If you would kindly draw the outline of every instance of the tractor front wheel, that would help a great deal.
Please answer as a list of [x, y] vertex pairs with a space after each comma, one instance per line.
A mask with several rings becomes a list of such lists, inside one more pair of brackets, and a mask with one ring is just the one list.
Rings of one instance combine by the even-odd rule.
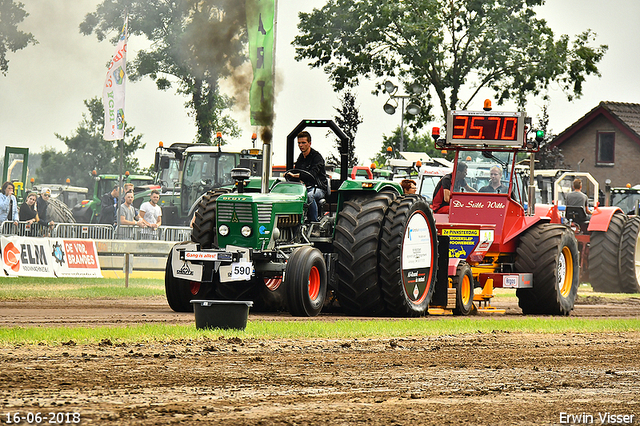
[[321, 252], [317, 249], [308, 246], [304, 246], [293, 251], [286, 265], [284, 284], [286, 288], [287, 299], [289, 311], [293, 316], [304, 316], [308, 317], [317, 316], [320, 312], [324, 304], [327, 290], [327, 274], [326, 265]]
[[519, 288], [516, 293], [519, 300], [519, 304], [524, 314], [535, 314], [568, 315], [574, 306], [579, 283], [579, 270], [577, 242], [573, 233], [569, 228], [561, 225], [543, 223], [532, 228], [521, 237], [517, 252], [515, 267], [518, 272], [533, 272], [533, 288]]
[[457, 315], [462, 315], [466, 316], [471, 314], [474, 310], [473, 298], [474, 296], [474, 281], [471, 266], [465, 262], [460, 262], [457, 267], [456, 274], [453, 278], [453, 286], [456, 290], [456, 306], [453, 312]]
[[210, 191], [202, 197], [197, 209], [194, 213], [194, 217], [191, 238], [193, 242], [200, 243], [202, 249], [217, 248], [216, 210], [216, 202], [218, 197], [229, 192], [229, 190], [223, 189]]

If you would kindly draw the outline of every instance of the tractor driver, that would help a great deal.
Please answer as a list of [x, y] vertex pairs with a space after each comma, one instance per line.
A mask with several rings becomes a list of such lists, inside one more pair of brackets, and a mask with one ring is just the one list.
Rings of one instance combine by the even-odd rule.
[[[436, 186], [433, 196], [432, 207], [434, 213], [449, 213], [449, 205], [451, 193], [451, 188], [452, 172], [442, 177]], [[463, 190], [471, 192], [477, 192], [475, 189], [468, 185], [465, 179], [467, 174], [467, 165], [460, 161], [457, 166], [455, 183], [454, 187], [454, 191], [459, 191]]]
[[508, 190], [508, 186], [506, 186], [501, 183], [502, 169], [500, 166], [494, 165], [490, 170], [490, 179], [489, 184], [479, 189], [479, 192], [484, 193], [506, 193]]
[[573, 191], [566, 196], [565, 201], [567, 207], [580, 207], [584, 208], [587, 219], [585, 220], [589, 220], [590, 216], [593, 212], [588, 205], [588, 199], [587, 195], [582, 192], [582, 179], [577, 178], [572, 182]]
[[[297, 136], [298, 142], [298, 146], [301, 152], [298, 158], [294, 164], [294, 168], [308, 172], [315, 178], [316, 182], [306, 182], [309, 207], [309, 219], [314, 222], [318, 222], [318, 208], [317, 201], [326, 197], [328, 189], [327, 186], [327, 177], [325, 169], [325, 162], [321, 154], [317, 151], [311, 148], [311, 135], [306, 131], [302, 131]], [[286, 175], [296, 179], [300, 179], [300, 174], [296, 173], [286, 173]]]

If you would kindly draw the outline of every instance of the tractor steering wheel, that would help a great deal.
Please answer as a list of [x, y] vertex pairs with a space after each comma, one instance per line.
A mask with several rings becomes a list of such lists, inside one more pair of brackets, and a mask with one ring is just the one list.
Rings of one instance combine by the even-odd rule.
[[[297, 169], [290, 169], [284, 173], [286, 181], [291, 182], [303, 182], [307, 186], [314, 186], [319, 187], [318, 181], [314, 175], [305, 170]], [[288, 173], [299, 174], [299, 178], [296, 178], [289, 175]]]

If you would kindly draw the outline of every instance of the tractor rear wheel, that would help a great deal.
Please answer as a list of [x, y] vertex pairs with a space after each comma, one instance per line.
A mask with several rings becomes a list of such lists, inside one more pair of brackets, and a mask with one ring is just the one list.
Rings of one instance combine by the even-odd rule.
[[213, 191], [210, 191], [202, 197], [197, 209], [194, 214], [195, 218], [193, 224], [191, 236], [191, 240], [195, 242], [200, 243], [201, 247], [207, 249], [217, 247], [216, 211], [216, 204], [217, 198], [221, 195], [229, 192], [228, 190], [221, 189]]
[[640, 217], [636, 216], [628, 219], [624, 227], [620, 252], [620, 279], [621, 291], [624, 293], [636, 293], [640, 292]]
[[462, 315], [466, 316], [471, 314], [474, 310], [473, 298], [474, 296], [474, 281], [471, 266], [465, 262], [460, 262], [457, 267], [456, 274], [453, 278], [453, 286], [456, 290], [456, 306], [453, 312], [457, 315]]
[[385, 307], [379, 283], [379, 275], [378, 270], [379, 258], [378, 253], [379, 249], [382, 223], [389, 205], [399, 195], [394, 191], [382, 191], [376, 194], [371, 193], [358, 195], [344, 202], [342, 209], [338, 215], [335, 230], [334, 247], [338, 254], [336, 265], [337, 286], [336, 290], [338, 301], [346, 314], [355, 315], [379, 315], [384, 313]]
[[594, 291], [610, 293], [621, 292], [620, 261], [620, 252], [622, 241], [622, 236], [626, 219], [625, 215], [621, 213], [616, 213], [612, 216], [607, 232], [601, 232], [597, 231], [591, 233], [590, 239], [589, 256], [588, 262], [590, 283]]
[[532, 228], [521, 237], [517, 252], [515, 268], [518, 272], [533, 272], [533, 288], [519, 288], [516, 293], [519, 300], [519, 304], [524, 314], [535, 314], [568, 315], [574, 306], [579, 283], [579, 257], [577, 243], [574, 233], [568, 228], [562, 225], [543, 223]]
[[435, 287], [437, 256], [437, 233], [432, 213], [425, 199], [417, 195], [406, 195], [398, 198], [392, 202], [388, 209], [383, 223], [380, 244], [380, 284], [387, 312], [393, 315], [412, 317], [424, 315], [427, 311]]
[[286, 289], [288, 309], [293, 316], [304, 317], [318, 316], [324, 304], [327, 290], [327, 274], [326, 265], [321, 252], [317, 249], [308, 246], [304, 246], [294, 250], [289, 259], [286, 266], [284, 284]]
[[193, 312], [193, 305], [189, 302], [194, 299], [206, 299], [210, 293], [211, 288], [208, 284], [195, 281], [190, 281], [174, 277], [172, 264], [173, 256], [173, 248], [169, 253], [165, 270], [165, 290], [167, 301], [172, 310], [176, 312]]

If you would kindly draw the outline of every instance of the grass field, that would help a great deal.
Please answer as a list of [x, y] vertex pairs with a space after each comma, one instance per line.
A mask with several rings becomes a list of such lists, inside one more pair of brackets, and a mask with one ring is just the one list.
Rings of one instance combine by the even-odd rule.
[[[429, 318], [415, 319], [402, 319], [311, 321], [300, 322], [291, 320], [271, 321], [251, 320], [244, 331], [198, 330], [191, 325], [130, 325], [119, 327], [100, 327], [94, 328], [72, 327], [17, 327], [0, 329], [0, 345], [31, 344], [60, 344], [70, 341], [78, 343], [96, 343], [107, 340], [113, 343], [122, 342], [167, 341], [185, 339], [210, 339], [222, 336], [265, 339], [271, 338], [300, 339], [326, 338], [353, 339], [429, 336], [470, 333], [514, 332], [525, 333], [575, 333], [640, 331], [640, 319], [634, 318], [611, 319], [607, 318], [537, 317], [495, 317], [479, 319], [475, 317], [441, 317], [436, 321]], [[164, 295], [164, 281], [156, 279], [130, 279], [128, 288], [124, 288], [124, 281], [119, 279], [83, 279], [13, 278], [4, 280], [0, 286], [0, 301], [31, 299], [80, 298], [142, 298]], [[594, 293], [590, 286], [582, 285], [578, 296], [585, 297], [592, 296], [623, 299], [640, 295]], [[515, 298], [515, 292], [511, 290], [496, 289], [496, 297], [500, 299]]]

